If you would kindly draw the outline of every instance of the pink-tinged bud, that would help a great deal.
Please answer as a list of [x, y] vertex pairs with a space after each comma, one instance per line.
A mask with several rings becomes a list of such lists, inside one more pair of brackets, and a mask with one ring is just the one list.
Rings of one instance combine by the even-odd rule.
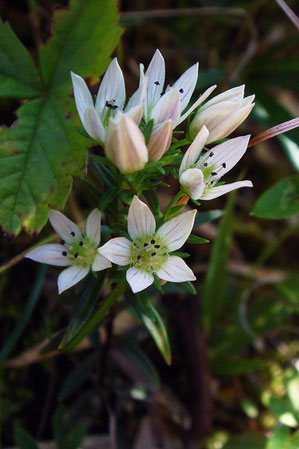
[[186, 192], [192, 199], [197, 200], [201, 197], [205, 187], [204, 176], [201, 170], [197, 168], [190, 168], [183, 172], [180, 176], [180, 183]]
[[172, 120], [168, 120], [161, 125], [157, 125], [153, 130], [148, 144], [148, 148], [149, 160], [156, 161], [160, 159], [170, 146], [172, 137]]
[[112, 118], [110, 119], [106, 135], [105, 144], [105, 151], [106, 157], [112, 161], [117, 167], [121, 173], [126, 174], [132, 173], [143, 169], [148, 160], [148, 151], [145, 142], [144, 136], [134, 121], [130, 117], [123, 113], [119, 113], [116, 118]]
[[254, 106], [254, 95], [244, 98], [244, 86], [240, 86], [229, 90], [217, 96], [210, 100], [204, 105], [200, 109], [196, 114], [190, 126], [190, 135], [193, 139], [204, 124], [210, 133], [206, 143], [208, 144], [224, 138], [233, 132], [247, 117]]

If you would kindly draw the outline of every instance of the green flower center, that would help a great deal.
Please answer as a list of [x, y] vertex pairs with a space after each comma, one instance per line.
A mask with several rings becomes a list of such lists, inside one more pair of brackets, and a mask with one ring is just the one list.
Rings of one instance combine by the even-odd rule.
[[95, 242], [86, 236], [82, 235], [82, 236], [75, 238], [71, 243], [67, 243], [63, 241], [61, 242], [65, 247], [65, 251], [62, 252], [63, 256], [68, 257], [68, 259], [72, 265], [83, 267], [89, 267], [93, 262], [97, 253], [97, 246]]
[[135, 267], [149, 273], [156, 272], [164, 265], [168, 258], [168, 249], [166, 245], [162, 242], [161, 238], [154, 235], [149, 235], [135, 239], [131, 246], [130, 264]]

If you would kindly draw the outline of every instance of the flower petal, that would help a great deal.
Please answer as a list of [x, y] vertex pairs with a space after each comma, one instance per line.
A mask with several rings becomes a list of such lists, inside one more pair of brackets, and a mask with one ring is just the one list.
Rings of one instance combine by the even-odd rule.
[[92, 240], [94, 241], [97, 246], [100, 242], [101, 232], [101, 215], [98, 209], [94, 209], [89, 215], [86, 221], [85, 232], [87, 236], [88, 237]]
[[167, 245], [169, 252], [174, 251], [180, 248], [185, 242], [190, 234], [194, 224], [195, 217], [197, 210], [191, 210], [180, 215], [168, 221], [161, 226], [156, 233], [156, 236], [162, 237], [164, 245]]
[[145, 289], [149, 286], [154, 282], [154, 278], [152, 274], [141, 270], [134, 267], [130, 267], [132, 268], [129, 268], [126, 274], [126, 278], [134, 294], [141, 291]]
[[84, 114], [86, 109], [94, 106], [91, 94], [83, 78], [76, 74], [71, 71], [71, 75], [72, 81], [75, 101], [79, 116], [84, 127], [85, 127], [84, 120]]
[[201, 170], [197, 168], [192, 168], [184, 171], [180, 176], [180, 183], [184, 188], [186, 192], [192, 199], [197, 200], [200, 198], [204, 190], [205, 185], [204, 178], [203, 174]]
[[204, 125], [196, 136], [195, 140], [193, 142], [189, 147], [182, 160], [179, 172], [180, 174], [187, 169], [193, 165], [197, 161], [209, 135], [209, 130]]
[[123, 74], [120, 68], [118, 63], [117, 58], [114, 58], [110, 64], [103, 78], [98, 91], [98, 92], [95, 106], [103, 118], [104, 114], [105, 116], [108, 109], [106, 105], [106, 101], [110, 102], [114, 101], [119, 110], [122, 110], [124, 105], [126, 95], [125, 90], [125, 86]]
[[88, 273], [90, 268], [88, 267], [87, 267], [72, 266], [62, 271], [58, 277], [57, 284], [58, 282], [58, 289], [60, 295], [62, 292], [76, 284], [85, 277]]
[[157, 102], [160, 98], [160, 94], [162, 93], [164, 85], [165, 79], [165, 62], [163, 57], [159, 50], [157, 49], [154, 54], [153, 58], [151, 60], [145, 75], [148, 79], [147, 96], [147, 103], [149, 108], [152, 108]]
[[213, 105], [218, 104], [225, 101], [233, 102], [237, 102], [237, 103], [241, 102], [244, 96], [245, 85], [243, 83], [243, 85], [232, 88], [222, 93], [217, 95], [207, 102], [206, 104], [202, 106], [201, 110], [204, 110], [208, 108]]
[[119, 237], [109, 240], [108, 242], [98, 249], [98, 252], [112, 262], [120, 266], [124, 266], [130, 263], [131, 248], [132, 244], [127, 238], [123, 237]]
[[126, 112], [126, 115], [130, 117], [138, 126], [142, 118], [144, 106], [143, 104], [138, 104], [140, 105], [135, 106]]
[[193, 111], [194, 110], [210, 95], [217, 86], [215, 85], [213, 85], [205, 91], [191, 107], [181, 116], [179, 120], [176, 124], [175, 126], [177, 126], [185, 120]]
[[205, 193], [201, 196], [201, 200], [211, 200], [218, 197], [223, 195], [233, 190], [244, 187], [253, 187], [253, 185], [251, 181], [247, 180], [243, 181], [242, 181], [226, 184], [219, 186], [214, 187], [210, 189], [207, 189], [206, 193]]
[[105, 138], [105, 130], [98, 113], [94, 107], [93, 106], [86, 109], [83, 116], [84, 120], [84, 127], [88, 134], [94, 139], [101, 142], [101, 143], [104, 142]]
[[152, 213], [147, 205], [138, 199], [139, 198], [135, 195], [131, 204], [129, 208], [128, 219], [128, 232], [133, 242], [136, 238], [148, 235], [153, 235], [155, 231], [156, 225], [155, 219]]
[[168, 120], [161, 124], [154, 127], [149, 141], [147, 146], [148, 150], [149, 158], [152, 161], [156, 161], [160, 159], [163, 155], [169, 148], [171, 143], [172, 135], [172, 120]]
[[167, 120], [171, 119], [173, 122], [173, 126], [175, 127], [181, 114], [181, 103], [180, 94], [178, 89], [173, 89], [171, 88], [162, 96], [153, 109], [150, 116], [154, 121], [155, 124], [161, 123]]
[[181, 110], [183, 111], [187, 106], [189, 102], [195, 88], [198, 76], [198, 65], [200, 64], [196, 63], [183, 73], [179, 79], [174, 83], [172, 87], [176, 88], [180, 91], [181, 95]]
[[47, 244], [36, 248], [27, 253], [25, 257], [38, 262], [56, 266], [67, 266], [71, 264], [67, 257], [62, 255], [62, 252], [66, 251], [65, 246], [58, 244]]
[[70, 243], [77, 237], [81, 236], [82, 234], [80, 230], [77, 225], [67, 218], [65, 215], [58, 211], [54, 210], [50, 210], [49, 217], [50, 222], [52, 226], [57, 233], [65, 242]]
[[94, 272], [103, 270], [111, 267], [112, 265], [110, 261], [106, 258], [100, 254], [97, 254], [92, 264], [92, 269]]
[[117, 167], [121, 173], [126, 174], [135, 172], [139, 170], [143, 169], [148, 160], [148, 152], [143, 134], [135, 122], [127, 114], [119, 113], [116, 118], [110, 119], [106, 135], [104, 151], [106, 155]]
[[201, 169], [206, 162], [209, 166], [213, 166], [213, 171], [218, 174], [209, 177], [209, 179], [218, 180], [226, 173], [231, 170], [242, 157], [246, 151], [250, 136], [251, 135], [247, 135], [227, 140], [208, 151], [206, 153], [203, 157], [201, 157], [197, 165]]
[[181, 257], [175, 256], [170, 256], [163, 267], [156, 273], [159, 278], [171, 282], [179, 282], [192, 281], [197, 280], [193, 272], [187, 265]]
[[125, 108], [125, 112], [127, 112], [133, 108], [133, 107], [138, 106], [143, 103], [145, 102], [147, 86], [148, 84], [148, 78], [145, 77], [144, 72], [144, 68], [143, 64], [140, 64], [140, 77], [139, 86], [137, 90], [136, 90], [130, 98]]

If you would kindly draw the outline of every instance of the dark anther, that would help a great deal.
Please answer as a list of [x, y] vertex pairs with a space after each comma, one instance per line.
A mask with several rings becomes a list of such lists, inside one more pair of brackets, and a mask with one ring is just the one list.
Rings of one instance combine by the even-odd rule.
[[181, 87], [179, 90], [180, 93], [183, 93], [184, 91]]
[[63, 251], [62, 254], [63, 256], [67, 256], [67, 252], [65, 251]]
[[205, 164], [204, 162], [204, 166], [207, 167], [208, 165], [207, 161]]
[[153, 256], [157, 255], [156, 254], [156, 252], [154, 252], [150, 255]]
[[159, 85], [160, 85], [159, 81], [155, 81], [154, 84], [158, 86]]
[[151, 244], [155, 244], [155, 240], [153, 238], [151, 241]]
[[137, 258], [137, 260], [140, 260], [141, 259], [141, 255], [138, 255]]
[[109, 101], [106, 101], [105, 106], [107, 107], [111, 107], [111, 103], [110, 105]]
[[73, 236], [75, 236], [75, 232], [72, 231], [71, 234]]
[[113, 106], [112, 104], [111, 109], [113, 109], [114, 110], [118, 108], [118, 106], [116, 105]]
[[77, 252], [76, 254], [75, 252], [74, 257], [77, 258], [79, 254]]
[[60, 243], [60, 244], [64, 245], [65, 244], [65, 240], [61, 240]]
[[155, 248], [158, 248], [156, 249], [160, 248], [160, 245], [155, 245]]
[[144, 243], [144, 247], [148, 246], [148, 243]]
[[83, 246], [83, 241], [80, 241], [79, 244], [79, 246]]
[[224, 168], [226, 168], [226, 163], [223, 163], [222, 166]]
[[212, 172], [211, 175], [213, 176], [217, 175], [217, 172]]
[[211, 157], [215, 154], [213, 152], [210, 152], [209, 157]]

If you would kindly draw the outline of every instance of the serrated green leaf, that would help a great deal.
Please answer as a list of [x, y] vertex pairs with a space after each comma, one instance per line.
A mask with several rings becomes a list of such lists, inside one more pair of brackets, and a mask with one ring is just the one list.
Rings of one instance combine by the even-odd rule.
[[115, 0], [103, 0], [99, 1], [89, 0], [71, 0], [67, 9], [60, 9], [55, 11], [54, 18], [54, 22], [53, 35], [45, 45], [40, 47], [40, 59], [42, 76], [45, 84], [48, 88], [50, 87], [57, 92], [70, 92], [70, 70], [83, 77], [87, 76], [96, 82], [98, 78], [105, 70], [109, 62], [109, 57], [122, 32], [121, 28], [116, 25], [118, 18], [117, 4]]
[[252, 214], [260, 218], [277, 219], [287, 218], [299, 212], [299, 174], [283, 179], [261, 195], [255, 204], [253, 209]]
[[191, 234], [190, 234], [187, 240], [187, 243], [198, 244], [209, 243], [209, 240], [205, 239], [195, 235]]
[[38, 71], [32, 59], [27, 51], [15, 34], [8, 23], [3, 23], [0, 18], [0, 97], [11, 98], [32, 98], [40, 95], [42, 89], [42, 85]]
[[72, 176], [82, 176], [85, 170], [87, 141], [74, 131], [79, 122], [74, 100], [69, 95], [72, 89], [69, 70], [79, 71], [81, 75], [100, 75], [107, 66], [110, 53], [114, 47], [120, 34], [120, 28], [116, 26], [117, 16], [116, 1], [106, 0], [95, 2], [91, 0], [71, 0], [70, 9], [56, 12], [54, 20], [54, 35], [40, 51], [40, 64], [45, 86], [42, 97], [33, 100], [23, 105], [18, 112], [19, 119], [15, 126], [0, 131], [0, 221], [4, 232], [15, 235], [23, 228], [29, 233], [38, 232], [47, 221], [49, 208], [62, 209], [72, 186]]

